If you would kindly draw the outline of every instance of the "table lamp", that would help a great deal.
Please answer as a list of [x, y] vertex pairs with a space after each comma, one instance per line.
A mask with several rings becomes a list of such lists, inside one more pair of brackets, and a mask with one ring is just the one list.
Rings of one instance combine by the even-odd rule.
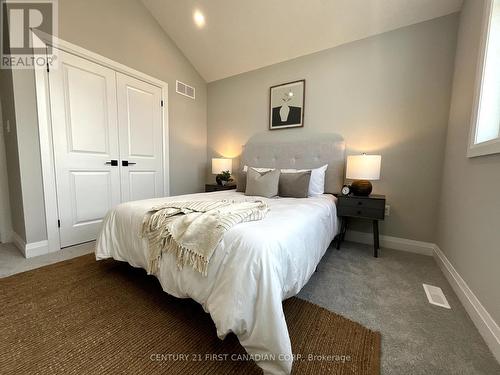
[[381, 155], [371, 155], [363, 154], [361, 155], [356, 155], [348, 156], [347, 161], [346, 178], [354, 180], [351, 186], [351, 192], [357, 196], [369, 196], [372, 191], [372, 185], [370, 180], [380, 180]]
[[231, 181], [232, 181], [231, 175], [232, 171], [232, 159], [222, 158], [212, 158], [212, 174], [216, 174], [216, 181], [218, 185], [224, 185]]

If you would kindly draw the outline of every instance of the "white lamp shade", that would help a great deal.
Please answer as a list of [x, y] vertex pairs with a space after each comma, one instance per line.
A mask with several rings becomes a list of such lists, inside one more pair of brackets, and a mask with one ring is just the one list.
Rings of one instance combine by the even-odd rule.
[[361, 180], [380, 180], [381, 159], [381, 155], [368, 155], [364, 154], [362, 155], [358, 155], [348, 156], [347, 162], [346, 175], [346, 179]]
[[229, 171], [229, 173], [232, 173], [232, 159], [220, 158], [213, 158], [212, 161], [212, 174], [219, 174], [223, 172], [224, 171]]

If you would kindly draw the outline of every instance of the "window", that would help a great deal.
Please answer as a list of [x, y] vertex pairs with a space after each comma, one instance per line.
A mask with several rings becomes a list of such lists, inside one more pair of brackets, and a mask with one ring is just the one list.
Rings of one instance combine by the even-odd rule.
[[497, 153], [500, 153], [500, 0], [487, 0], [484, 19], [483, 37], [482, 38], [478, 70], [477, 85], [475, 97], [468, 156], [473, 157]]

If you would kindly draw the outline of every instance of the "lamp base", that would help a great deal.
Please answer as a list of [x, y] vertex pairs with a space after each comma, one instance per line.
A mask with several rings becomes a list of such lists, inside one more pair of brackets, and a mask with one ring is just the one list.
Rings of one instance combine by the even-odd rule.
[[372, 190], [372, 185], [370, 181], [366, 180], [357, 180], [352, 183], [351, 188], [352, 193], [356, 196], [368, 196], [371, 194]]

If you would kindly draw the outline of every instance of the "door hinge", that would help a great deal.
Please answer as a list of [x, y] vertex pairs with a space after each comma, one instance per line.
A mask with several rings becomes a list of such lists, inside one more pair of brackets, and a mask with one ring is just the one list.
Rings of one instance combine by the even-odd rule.
[[164, 105], [164, 101], [162, 99], [161, 101], [161, 107], [165, 106]]
[[47, 67], [47, 72], [50, 72], [49, 64], [48, 61], [46, 65]]
[[60, 228], [61, 225], [60, 220], [57, 220], [58, 229], [59, 228]]

